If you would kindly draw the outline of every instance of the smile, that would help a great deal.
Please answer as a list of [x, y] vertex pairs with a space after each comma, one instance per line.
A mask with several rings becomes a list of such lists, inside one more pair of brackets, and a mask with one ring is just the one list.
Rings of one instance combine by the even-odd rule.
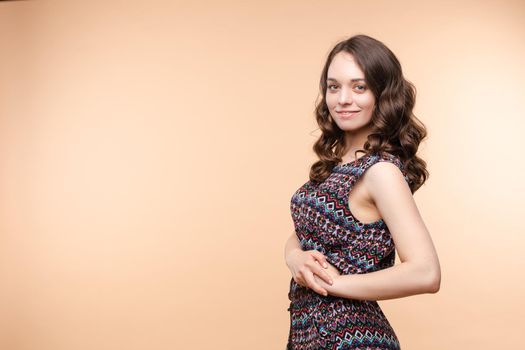
[[351, 118], [352, 117], [359, 113], [359, 111], [349, 112], [351, 111], [347, 111], [343, 112], [337, 112], [339, 115], [345, 119]]

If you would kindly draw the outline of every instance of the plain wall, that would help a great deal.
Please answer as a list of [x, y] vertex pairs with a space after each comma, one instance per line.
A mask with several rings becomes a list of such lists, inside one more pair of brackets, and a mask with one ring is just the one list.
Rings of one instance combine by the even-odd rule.
[[43, 1], [0, 1], [0, 348], [8, 350], [205, 349], [284, 349], [289, 330], [288, 289], [291, 276], [284, 262], [284, 244], [293, 229], [289, 206], [292, 194], [307, 180], [309, 168], [316, 158], [311, 147], [319, 135], [313, 113], [321, 70], [328, 52], [337, 41], [362, 32], [383, 41], [400, 59], [405, 75], [417, 88], [416, 116], [426, 124], [430, 136], [420, 147], [420, 156], [427, 161], [430, 178], [414, 196], [438, 252], [443, 273], [440, 292], [378, 302], [397, 333], [404, 350], [478, 349], [513, 348], [521, 343], [525, 288], [523, 178], [525, 74], [525, 4], [521, 1], [220, 1], [198, 2], [156, 1]]

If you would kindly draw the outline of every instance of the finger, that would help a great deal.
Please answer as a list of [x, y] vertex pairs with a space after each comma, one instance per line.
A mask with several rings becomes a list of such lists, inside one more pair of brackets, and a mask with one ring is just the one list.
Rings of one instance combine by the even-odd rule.
[[328, 293], [325, 289], [315, 282], [315, 280], [312, 273], [305, 276], [305, 277], [307, 284], [307, 288], [309, 288], [316, 292], [317, 293], [326, 296], [328, 295]]
[[321, 267], [321, 265], [316, 260], [316, 266], [312, 268], [313, 272], [320, 278], [327, 283], [331, 285], [333, 284], [333, 280], [330, 275], [325, 269]]
[[296, 275], [296, 276], [293, 277], [294, 281], [299, 285], [303, 286], [304, 285], [304, 281]]
[[299, 285], [305, 287], [307, 285], [306, 281], [305, 281], [302, 273], [299, 273], [294, 276], [294, 278], [295, 282]]
[[312, 253], [312, 256], [325, 268], [327, 268], [328, 267], [326, 257], [320, 252], [316, 250], [315, 249]]

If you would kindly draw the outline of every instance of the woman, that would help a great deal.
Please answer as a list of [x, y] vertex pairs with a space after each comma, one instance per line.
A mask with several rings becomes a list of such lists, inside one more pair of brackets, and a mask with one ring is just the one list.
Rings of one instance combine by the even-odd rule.
[[[440, 264], [429, 233], [420, 215], [412, 195], [425, 182], [429, 175], [424, 161], [416, 155], [420, 143], [427, 135], [425, 127], [412, 113], [415, 102], [415, 88], [403, 75], [399, 60], [382, 42], [365, 35], [356, 35], [337, 44], [330, 52], [321, 75], [320, 86], [322, 98], [316, 108], [316, 118], [322, 134], [313, 147], [319, 159], [310, 169], [310, 179], [293, 194], [290, 207], [295, 229], [285, 246], [285, 261], [292, 274], [288, 296], [290, 303], [290, 330], [287, 349], [401, 349], [399, 339], [376, 301], [426, 293], [436, 293], [440, 287]], [[396, 248], [402, 263], [394, 265]]]

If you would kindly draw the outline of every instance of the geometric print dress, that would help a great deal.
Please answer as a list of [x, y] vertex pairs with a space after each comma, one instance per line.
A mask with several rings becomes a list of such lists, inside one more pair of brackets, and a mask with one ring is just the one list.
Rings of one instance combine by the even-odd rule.
[[[296, 234], [303, 250], [315, 249], [324, 254], [329, 262], [337, 268], [341, 274], [364, 274], [393, 266], [395, 261], [395, 246], [386, 223], [381, 219], [368, 223], [361, 222], [353, 216], [349, 208], [348, 197], [355, 183], [369, 167], [378, 162], [385, 161], [394, 163], [401, 171], [407, 182], [410, 182], [399, 158], [391, 153], [383, 152], [379, 154], [365, 155], [348, 163], [336, 165], [327, 179], [318, 185], [308, 181], [297, 190], [291, 198], [290, 208]], [[351, 299], [329, 295], [325, 297], [308, 288], [298, 285], [291, 277], [288, 297], [290, 304], [288, 310], [290, 314], [290, 328], [286, 350], [336, 349], [340, 350], [353, 349], [370, 350], [401, 349], [399, 340], [377, 301]]]

